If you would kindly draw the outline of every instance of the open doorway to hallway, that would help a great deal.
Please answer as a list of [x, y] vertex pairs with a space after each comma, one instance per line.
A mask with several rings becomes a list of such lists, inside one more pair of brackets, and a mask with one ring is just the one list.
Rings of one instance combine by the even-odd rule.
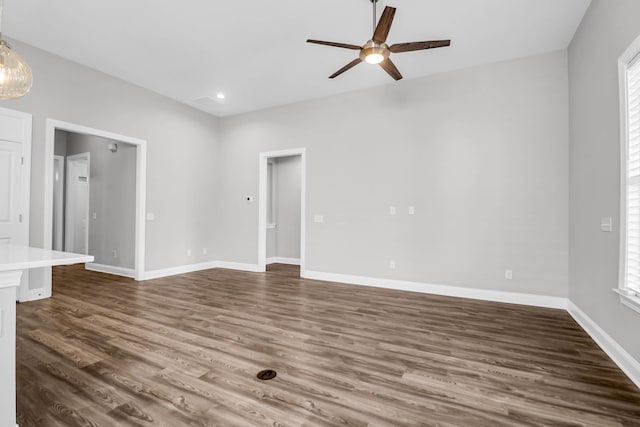
[[[66, 157], [76, 151], [90, 152], [90, 179], [91, 194], [100, 189], [102, 196], [89, 195], [90, 204], [89, 225], [89, 253], [101, 254], [94, 263], [88, 264], [86, 268], [143, 280], [145, 275], [145, 234], [147, 144], [146, 140], [52, 119], [47, 119], [45, 147], [44, 200], [44, 232], [43, 239], [45, 248], [53, 248], [55, 244], [64, 247], [64, 233], [58, 230], [54, 231], [54, 221], [60, 229], [61, 206], [66, 207], [66, 200], [61, 201], [56, 194], [55, 178], [57, 169], [59, 178], [62, 167], [60, 159], [56, 161], [55, 155]], [[133, 250], [130, 243], [125, 249], [120, 250], [106, 239], [97, 240], [103, 245], [94, 250], [91, 243], [92, 228], [104, 234], [126, 235], [130, 242], [133, 234]], [[125, 159], [114, 170], [102, 165], [104, 158], [118, 158]], [[56, 141], [67, 137], [67, 146], [65, 153], [56, 152]], [[44, 280], [43, 297], [51, 296], [51, 275]], [[124, 260], [129, 259], [128, 265], [122, 267], [109, 261], [115, 259]], [[112, 197], [124, 199], [126, 203], [110, 201]], [[54, 214], [54, 200], [57, 196], [59, 203], [55, 205], [58, 215]], [[102, 230], [97, 222], [103, 222]], [[83, 144], [85, 149], [75, 147]], [[92, 142], [96, 147], [89, 147]]]
[[305, 241], [306, 237], [305, 216], [306, 192], [306, 153], [305, 148], [279, 151], [260, 153], [259, 174], [260, 191], [259, 204], [259, 225], [258, 263], [261, 271], [266, 271], [266, 266], [273, 263], [299, 265], [301, 278], [304, 274], [305, 262]]
[[300, 265], [301, 229], [301, 155], [270, 158], [267, 164], [267, 235], [266, 264], [281, 264]]
[[52, 239], [54, 247], [69, 252], [94, 255], [96, 261], [86, 266], [90, 269], [130, 277], [135, 277], [136, 179], [136, 145], [97, 136], [61, 130], [56, 130], [54, 146]]

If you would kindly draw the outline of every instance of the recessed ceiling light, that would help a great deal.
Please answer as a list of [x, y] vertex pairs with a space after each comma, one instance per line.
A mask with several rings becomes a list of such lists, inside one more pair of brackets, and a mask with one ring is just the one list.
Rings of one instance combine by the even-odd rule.
[[221, 99], [219, 100], [225, 99], [225, 95], [223, 93], [219, 93], [215, 96], [219, 99]]

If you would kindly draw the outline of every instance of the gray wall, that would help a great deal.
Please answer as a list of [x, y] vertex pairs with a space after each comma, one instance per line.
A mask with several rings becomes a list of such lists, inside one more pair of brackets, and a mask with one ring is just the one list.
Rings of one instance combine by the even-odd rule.
[[65, 156], [67, 155], [67, 142], [68, 132], [56, 129], [55, 136], [54, 155]]
[[276, 219], [277, 227], [275, 230], [275, 256], [279, 257], [299, 259], [300, 254], [301, 198], [301, 156], [290, 156], [290, 157], [275, 158], [276, 190]]
[[[215, 236], [217, 198], [215, 192], [218, 176], [218, 119], [154, 93], [16, 41], [9, 42], [24, 57], [33, 69], [34, 83], [32, 91], [23, 98], [11, 101], [0, 101], [0, 106], [30, 113], [33, 117], [30, 242], [35, 246], [42, 246], [44, 238], [43, 221], [45, 124], [47, 117], [146, 140], [148, 145], [147, 196], [147, 210], [155, 213], [155, 221], [147, 223], [146, 252], [146, 270], [152, 270], [219, 259]], [[202, 247], [208, 247], [208, 255], [202, 255]], [[192, 249], [193, 255], [187, 258], [186, 249]]]
[[[631, 354], [636, 360], [640, 360], [640, 341], [637, 330], [639, 314], [619, 303], [618, 296], [610, 290], [618, 286], [620, 190], [620, 134], [617, 62], [619, 57], [640, 33], [638, 22], [640, 15], [640, 3], [636, 0], [594, 0], [591, 5], [569, 49], [571, 131], [570, 154], [570, 277], [569, 296], [573, 302]], [[604, 233], [600, 231], [600, 217], [614, 217], [614, 233]]]
[[[135, 146], [118, 142], [117, 152], [113, 153], [107, 149], [108, 143], [113, 141], [103, 138], [72, 133], [68, 133], [67, 142], [67, 156], [90, 152], [90, 207], [89, 230], [89, 254], [95, 256], [95, 263], [131, 269], [135, 268], [136, 163], [137, 155]], [[112, 251], [116, 251], [115, 258]]]
[[[221, 176], [225, 177], [218, 199], [220, 208], [219, 235], [223, 260], [256, 263], [258, 203], [246, 204], [244, 196], [258, 193], [258, 152], [307, 147], [307, 270], [558, 296], [567, 296], [568, 206], [568, 92], [566, 51], [522, 59], [391, 84], [386, 86], [228, 118], [221, 122]], [[513, 269], [514, 281], [504, 280], [505, 269]], [[311, 221], [316, 213], [325, 216], [322, 225]], [[391, 204], [399, 209], [396, 216], [388, 215]], [[416, 207], [416, 215], [408, 216], [408, 206]], [[397, 262], [397, 270], [388, 269], [392, 259]]]
[[[148, 140], [147, 211], [155, 213], [156, 221], [147, 223], [147, 271], [212, 260], [257, 263], [257, 203], [246, 204], [246, 195], [258, 195], [258, 152], [297, 147], [307, 147], [307, 266], [310, 270], [557, 296], [567, 296], [568, 136], [567, 62], [566, 51], [473, 68], [219, 120], [143, 89], [15, 41], [14, 46], [34, 68], [35, 86], [26, 98], [0, 102], [2, 106], [34, 114], [31, 243], [38, 246], [43, 241], [43, 166], [45, 118], [53, 118]], [[324, 224], [312, 223], [313, 214], [324, 214]], [[505, 268], [514, 270], [513, 281], [504, 280]], [[390, 205], [397, 206], [399, 215], [389, 216]], [[414, 217], [407, 214], [409, 205], [417, 208]], [[390, 259], [396, 260], [397, 270], [389, 270]], [[209, 255], [202, 255], [203, 246], [209, 248]]]

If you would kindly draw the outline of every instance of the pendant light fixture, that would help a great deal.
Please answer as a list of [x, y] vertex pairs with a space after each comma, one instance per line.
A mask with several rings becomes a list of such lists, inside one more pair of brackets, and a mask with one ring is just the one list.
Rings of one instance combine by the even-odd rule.
[[20, 98], [28, 93], [32, 86], [32, 72], [29, 66], [19, 55], [14, 52], [6, 41], [2, 40], [2, 26], [3, 4], [4, 0], [0, 0], [0, 99], [4, 100]]

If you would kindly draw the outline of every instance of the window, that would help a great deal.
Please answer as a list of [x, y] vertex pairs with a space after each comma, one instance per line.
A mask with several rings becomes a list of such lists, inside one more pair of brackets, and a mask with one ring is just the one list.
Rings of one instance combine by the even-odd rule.
[[622, 206], [621, 213], [622, 219], [621, 252], [622, 256], [619, 287], [618, 291], [621, 295], [621, 301], [640, 312], [640, 39], [638, 39], [620, 59], [621, 107], [622, 170]]

